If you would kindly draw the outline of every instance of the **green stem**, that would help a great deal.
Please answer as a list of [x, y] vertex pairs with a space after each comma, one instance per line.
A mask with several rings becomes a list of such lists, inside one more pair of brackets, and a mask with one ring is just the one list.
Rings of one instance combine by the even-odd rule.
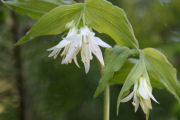
[[104, 92], [104, 120], [109, 120], [109, 116], [110, 106], [110, 94], [109, 85], [107, 85]]

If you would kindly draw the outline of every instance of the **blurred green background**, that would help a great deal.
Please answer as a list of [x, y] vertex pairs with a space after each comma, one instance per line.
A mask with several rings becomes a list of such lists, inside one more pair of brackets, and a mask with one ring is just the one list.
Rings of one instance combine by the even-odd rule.
[[[91, 63], [91, 67], [90, 71], [86, 76], [83, 65], [81, 63], [81, 69], [78, 69], [73, 63], [68, 65], [61, 65], [61, 59], [59, 56], [56, 60], [47, 57], [49, 53], [45, 50], [51, 47], [58, 43], [61, 39], [61, 35], [53, 36], [40, 37], [19, 47], [14, 46], [15, 41], [24, 35], [27, 31], [36, 21], [26, 16], [18, 15], [13, 12], [0, 2], [0, 120], [102, 120], [103, 112], [103, 94], [93, 100], [93, 95], [98, 84], [100, 73], [99, 67], [95, 58]], [[178, 78], [180, 78], [180, 0], [109, 0], [114, 4], [124, 9], [133, 27], [141, 48], [148, 47], [153, 47], [162, 51], [169, 59], [178, 70]], [[180, 120], [180, 106], [172, 95], [171, 95], [165, 90], [154, 89], [153, 93], [160, 104], [153, 103], [153, 109], [150, 114], [150, 120]], [[116, 102], [121, 86], [111, 86], [111, 112], [110, 114], [111, 120], [144, 120], [145, 116], [140, 108], [137, 113], [134, 113], [134, 109], [131, 102], [121, 104], [120, 109], [120, 115], [116, 117]], [[97, 33], [103, 40], [112, 45], [114, 44], [111, 38], [106, 35]]]

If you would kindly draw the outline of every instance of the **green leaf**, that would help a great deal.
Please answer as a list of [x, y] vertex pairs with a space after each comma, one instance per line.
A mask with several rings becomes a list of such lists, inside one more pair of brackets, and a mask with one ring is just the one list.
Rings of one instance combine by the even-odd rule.
[[115, 73], [113, 77], [110, 81], [110, 84], [113, 84], [111, 85], [116, 84], [123, 84], [124, 83], [126, 78], [127, 78], [128, 75], [131, 71], [134, 66], [138, 61], [137, 59], [128, 59], [124, 65], [122, 67], [120, 71], [116, 72]]
[[125, 62], [126, 62], [127, 58], [130, 54], [130, 50], [126, 47], [119, 47], [117, 46], [111, 49], [107, 49], [105, 53], [105, 66], [102, 70], [102, 78], [101, 78], [98, 86], [94, 95], [94, 97], [98, 96], [104, 89], [105, 87], [109, 82], [112, 78], [114, 74], [114, 72], [115, 72], [119, 71]]
[[134, 48], [138, 48], [139, 47], [138, 42], [136, 39], [131, 25], [127, 18], [126, 13], [120, 8], [111, 4], [111, 3], [104, 0], [86, 0], [86, 20], [88, 25], [94, 28], [98, 32], [107, 34], [112, 37], [119, 46], [126, 46]]
[[134, 66], [131, 71], [128, 75], [119, 94], [117, 102], [117, 114], [119, 111], [120, 101], [121, 101], [123, 94], [130, 90], [133, 84], [139, 79], [146, 69], [143, 59], [142, 55], [140, 55], [140, 60], [138, 60], [136, 64]]
[[146, 120], [149, 120], [149, 116], [150, 110], [148, 110], [148, 113], [146, 115]]
[[123, 45], [134, 48], [138, 49], [138, 42], [135, 37], [134, 34], [131, 24], [130, 24], [124, 11], [120, 8], [119, 8], [104, 0], [86, 0], [86, 4], [80, 3], [72, 5], [67, 5], [59, 7], [56, 8], [46, 14], [40, 18], [40, 19], [36, 25], [32, 27], [32, 29], [28, 32], [26, 36], [21, 39], [17, 44], [21, 44], [25, 41], [27, 41], [35, 38], [36, 37], [44, 35], [54, 35], [62, 33], [65, 29], [64, 26], [73, 19], [76, 21], [80, 16], [81, 12], [85, 14], [84, 18], [85, 16], [86, 23], [88, 26], [93, 28], [97, 31], [102, 33], [106, 33], [114, 39], [118, 45], [122, 46]]
[[52, 10], [46, 14], [42, 16], [39, 20], [24, 37], [17, 42], [16, 45], [19, 45], [23, 43], [33, 39], [40, 36], [45, 35], [56, 35], [61, 33], [65, 31], [66, 29], [65, 27], [67, 23], [73, 21], [71, 20], [76, 20], [80, 18], [82, 7], [83, 9], [83, 4], [79, 3], [79, 4], [68, 5], [57, 7]]
[[157, 50], [152, 48], [147, 48], [143, 50], [144, 56], [144, 60], [147, 67], [148, 72], [150, 76], [152, 76], [154, 85], [156, 86], [160, 85], [164, 87], [178, 99], [179, 102], [180, 100], [180, 85], [177, 79], [177, 73], [175, 68], [174, 68], [163, 54]]
[[7, 0], [9, 1], [2, 0], [3, 3], [7, 5], [13, 9], [17, 12], [21, 14], [26, 14], [31, 17], [34, 18], [38, 18], [40, 17], [51, 10], [52, 9], [59, 6], [64, 5], [72, 4], [75, 3], [71, 0], [66, 1], [62, 0]]

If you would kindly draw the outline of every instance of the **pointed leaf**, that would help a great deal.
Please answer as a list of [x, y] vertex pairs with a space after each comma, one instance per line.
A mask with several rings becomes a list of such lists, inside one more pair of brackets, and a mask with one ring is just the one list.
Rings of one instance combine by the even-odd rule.
[[107, 49], [105, 55], [105, 66], [102, 70], [102, 78], [101, 78], [98, 86], [94, 95], [94, 97], [98, 96], [104, 89], [105, 87], [109, 82], [112, 78], [114, 74], [114, 72], [119, 71], [125, 62], [126, 62], [127, 58], [130, 54], [130, 52], [128, 48], [126, 47], [119, 47], [117, 46], [111, 49]]
[[124, 65], [122, 67], [120, 71], [115, 72], [114, 76], [113, 77], [110, 81], [110, 84], [113, 84], [111, 85], [116, 84], [123, 84], [124, 83], [126, 78], [127, 78], [128, 75], [131, 71], [134, 66], [138, 61], [137, 59], [128, 59]]
[[127, 17], [124, 11], [120, 8], [111, 4], [112, 3], [105, 1], [107, 0], [86, 0], [86, 20], [88, 25], [94, 28], [98, 32], [107, 34], [113, 38], [118, 45], [123, 46], [123, 45], [126, 46], [134, 48], [138, 48], [138, 42], [136, 39], [131, 25], [127, 18]]
[[130, 73], [128, 75], [119, 94], [117, 102], [117, 114], [119, 111], [120, 102], [124, 93], [130, 90], [132, 86], [141, 76], [145, 70], [146, 69], [145, 65], [143, 61], [142, 54], [140, 57], [140, 61], [139, 59], [136, 64], [132, 69]]
[[149, 116], [150, 110], [148, 110], [148, 113], [146, 115], [146, 120], [149, 120]]
[[44, 14], [48, 12], [54, 8], [59, 6], [64, 5], [73, 4], [74, 2], [70, 0], [66, 1], [62, 0], [7, 0], [9, 1], [2, 0], [3, 3], [7, 5], [13, 9], [17, 12], [21, 14], [26, 14], [31, 17], [34, 18], [38, 18], [42, 16]]
[[147, 67], [148, 72], [150, 76], [152, 76], [154, 85], [156, 86], [160, 85], [164, 87], [171, 93], [180, 101], [180, 85], [177, 79], [177, 73], [175, 68], [174, 68], [163, 54], [157, 50], [153, 48], [147, 48], [143, 50], [144, 56], [144, 60]]
[[39, 20], [31, 29], [24, 37], [17, 42], [17, 45], [21, 44], [27, 41], [34, 39], [36, 37], [38, 37], [44, 35], [56, 35], [61, 33], [65, 31], [65, 27], [67, 23], [73, 21], [71, 20], [75, 20], [79, 18], [81, 14], [81, 9], [83, 8], [83, 4], [82, 4], [78, 3], [80, 4], [67, 5], [54, 8], [53, 10], [42, 16]]

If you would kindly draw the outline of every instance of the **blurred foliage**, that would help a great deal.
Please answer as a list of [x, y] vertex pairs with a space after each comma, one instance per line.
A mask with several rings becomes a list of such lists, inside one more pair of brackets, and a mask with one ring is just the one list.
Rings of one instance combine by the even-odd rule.
[[16, 71], [14, 67], [13, 52], [13, 47], [12, 34], [10, 31], [11, 22], [10, 17], [10, 12], [4, 5], [3, 7], [1, 2], [0, 4], [0, 52], [0, 94], [0, 119], [3, 120], [8, 120], [12, 119], [15, 120], [19, 119], [17, 117], [19, 110], [18, 93], [15, 84], [16, 84], [15, 81], [14, 75]]
[[[91, 63], [91, 67], [90, 72], [86, 75], [82, 64], [79, 70], [73, 63], [70, 65], [61, 65], [61, 58], [59, 57], [55, 60], [47, 57], [49, 53], [45, 50], [51, 47], [58, 43], [61, 38], [61, 34], [57, 36], [52, 36], [40, 37], [33, 41], [26, 44], [22, 45], [23, 72], [25, 79], [25, 87], [27, 91], [26, 106], [26, 115], [29, 120], [98, 120], [102, 119], [103, 109], [103, 95], [95, 99], [92, 97], [97, 86], [100, 76], [99, 67], [95, 58]], [[133, 27], [141, 48], [148, 47], [152, 47], [157, 48], [167, 55], [169, 59], [177, 69], [179, 77], [180, 79], [180, 5], [180, 0], [109, 0], [114, 4], [124, 9]], [[19, 99], [15, 76], [17, 72], [17, 69], [14, 64], [14, 44], [11, 29], [12, 19], [10, 10], [0, 2], [0, 79], [0, 120], [18, 120], [20, 107], [19, 106]], [[173, 96], [164, 90], [154, 89], [153, 93], [160, 103], [160, 104], [153, 103], [153, 109], [150, 115], [150, 119], [155, 120], [180, 120], [180, 106], [176, 101]], [[140, 108], [136, 114], [131, 103], [132, 102], [121, 104], [119, 113], [121, 114], [117, 117], [116, 114], [116, 102], [119, 90], [120, 90], [121, 86], [113, 86], [111, 89], [111, 120], [125, 120], [129, 119], [138, 120], [144, 120], [144, 114]], [[26, 16], [22, 16], [18, 15], [18, 36], [22, 36], [34, 22], [34, 21]], [[102, 34], [97, 34], [113, 46], [114, 44], [109, 36]]]

